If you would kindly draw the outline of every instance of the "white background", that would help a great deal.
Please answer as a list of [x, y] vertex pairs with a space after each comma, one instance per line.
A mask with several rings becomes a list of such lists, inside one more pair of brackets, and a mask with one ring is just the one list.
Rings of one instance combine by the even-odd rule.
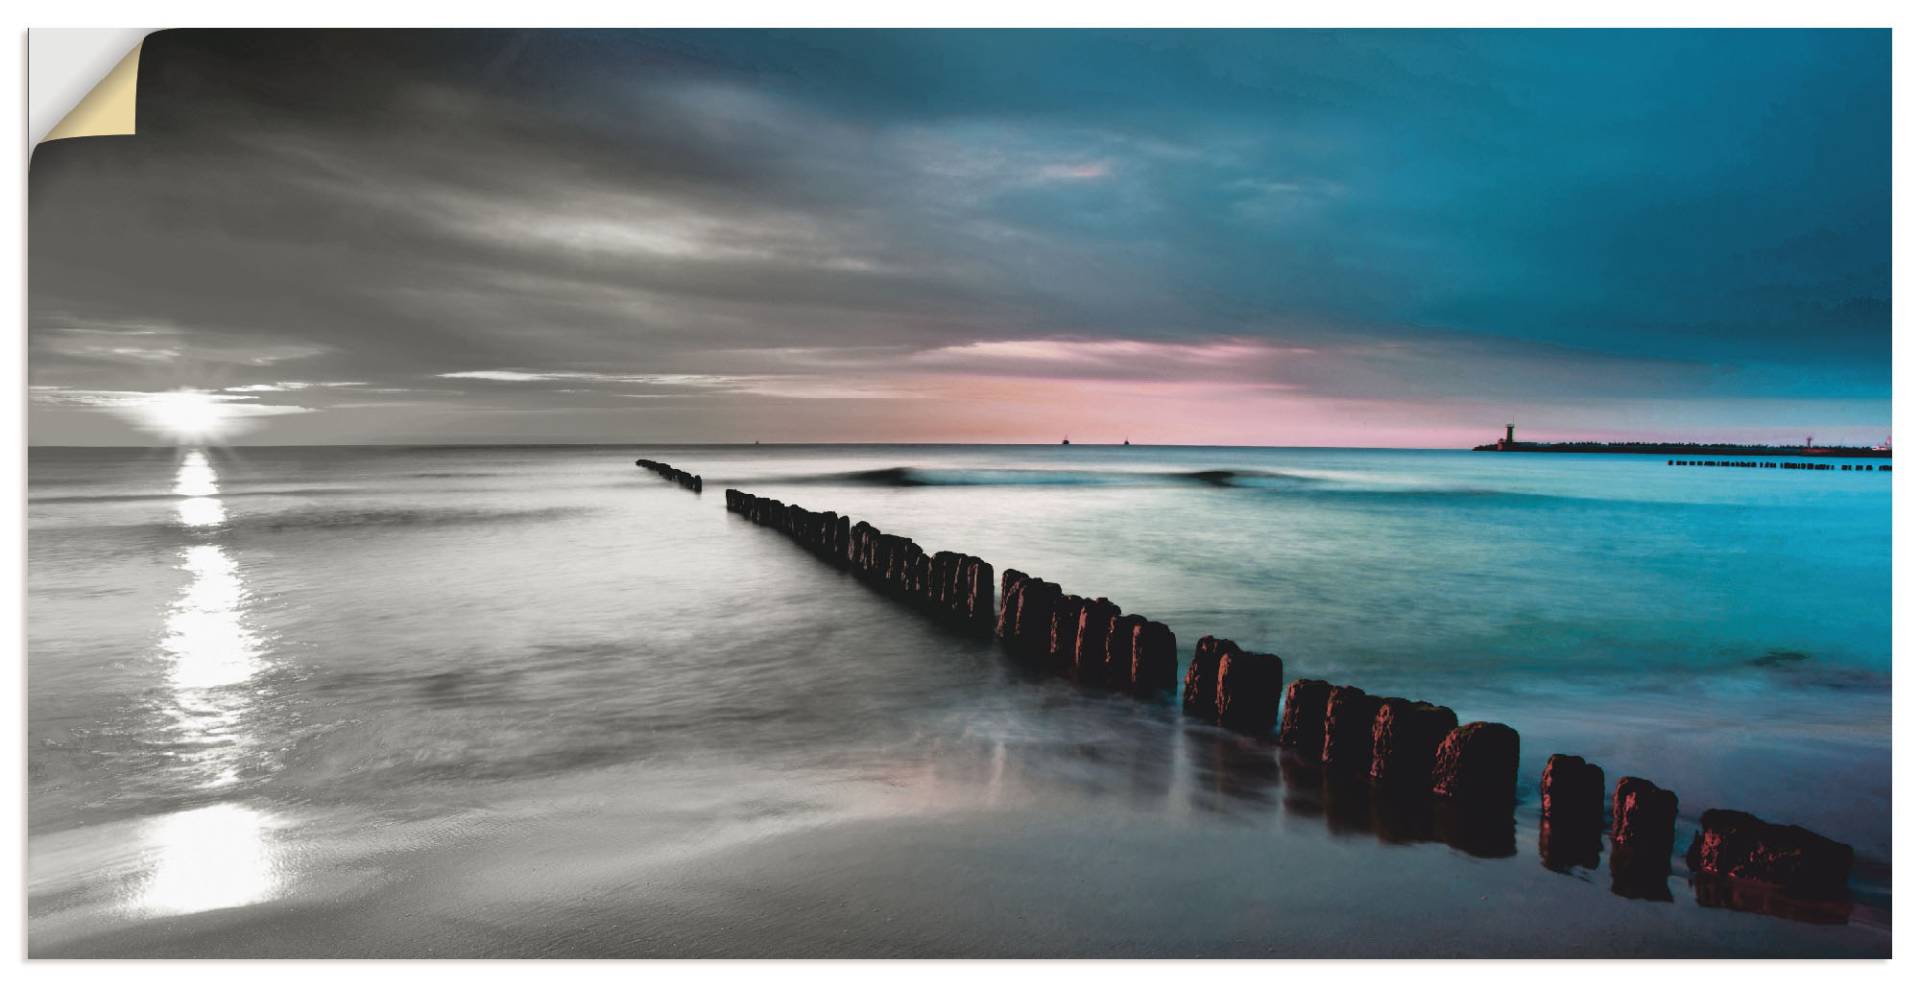
[[[1907, 294], [1919, 232], [1911, 192], [1920, 43], [1920, 4], [1840, 0], [1791, 3], [1621, 0], [1548, 4], [1474, 0], [1289, 4], [1186, 0], [1157, 3], [1050, 0], [923, 0], [912, 4], [825, 0], [801, 3], [713, 2], [672, 5], [555, 0], [476, 6], [373, 0], [286, 0], [269, 4], [224, 0], [21, 0], [13, 33], [0, 47], [0, 81], [25, 89], [26, 28], [251, 27], [1029, 26], [1614, 26], [1894, 27], [1895, 141], [1893, 311], [1895, 381], [1914, 380], [1910, 323], [1916, 308]], [[25, 962], [24, 716], [25, 174], [30, 152], [24, 92], [9, 101], [20, 110], [5, 221], [17, 234], [4, 239], [11, 336], [0, 352], [10, 393], [0, 405], [0, 431], [13, 441], [0, 456], [0, 487], [13, 501], [13, 521], [0, 529], [8, 563], [0, 572], [0, 637], [9, 666], [4, 707], [19, 718], [5, 735], [1, 788], [13, 809], [0, 819], [7, 836], [0, 918], [19, 971], [37, 980], [110, 983], [254, 983], [297, 984], [458, 978], [464, 984], [517, 984], [529, 976], [633, 985], [637, 979], [795, 984], [913, 984], [1042, 983], [1068, 978], [1167, 987], [1221, 978], [1251, 987], [1293, 979], [1417, 983], [1420, 987], [1497, 982], [1568, 985], [1645, 981], [1715, 987], [1714, 981], [1832, 987], [1843, 980], [1915, 982], [1905, 903], [1895, 914], [1895, 963], [1785, 962], [1572, 962], [1164, 963], [887, 963], [601, 962], [532, 967], [512, 962], [322, 964], [314, 962]], [[1905, 714], [1914, 710], [1908, 661], [1915, 636], [1911, 620], [1895, 619], [1895, 888], [1915, 895], [1913, 848], [1906, 843], [1917, 776]], [[1905, 479], [1895, 485], [1895, 598], [1914, 585], [1913, 497]], [[1893, 432], [1912, 441], [1912, 403], [1895, 390]]]
[[146, 31], [141, 29], [101, 28], [35, 28], [28, 36], [28, 140], [34, 142], [41, 140], [78, 102], [140, 42]]

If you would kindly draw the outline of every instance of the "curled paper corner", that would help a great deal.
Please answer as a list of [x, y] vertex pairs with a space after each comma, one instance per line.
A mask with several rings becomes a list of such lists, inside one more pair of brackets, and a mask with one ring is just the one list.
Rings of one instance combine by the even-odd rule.
[[[144, 40], [140, 40], [35, 143], [78, 137], [132, 135], [137, 132], [137, 97], [139, 62]], [[67, 86], [85, 85], [85, 75], [72, 79], [71, 72], [87, 72], [87, 65], [83, 62], [68, 68]]]

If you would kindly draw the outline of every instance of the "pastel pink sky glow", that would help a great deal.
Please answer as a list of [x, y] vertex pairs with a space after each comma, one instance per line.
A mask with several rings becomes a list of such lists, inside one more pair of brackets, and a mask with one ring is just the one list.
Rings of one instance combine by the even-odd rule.
[[[1873, 412], [1847, 402], [1800, 398], [1713, 400], [1670, 397], [1678, 382], [1714, 378], [1728, 388], [1741, 384], [1738, 372], [1654, 361], [1611, 361], [1522, 345], [1485, 351], [1446, 340], [1290, 345], [1255, 338], [1229, 337], [1175, 342], [1104, 338], [983, 340], [947, 346], [709, 350], [693, 356], [704, 372], [588, 370], [517, 367], [450, 370], [392, 387], [353, 381], [274, 380], [203, 389], [222, 412], [221, 434], [236, 443], [305, 442], [346, 429], [345, 441], [430, 441], [448, 421], [473, 429], [506, 420], [536, 441], [579, 441], [582, 434], [645, 434], [666, 424], [684, 441], [814, 441], [897, 442], [1133, 442], [1137, 444], [1463, 447], [1492, 440], [1509, 420], [1534, 440], [1599, 440], [1799, 442], [1810, 432], [1826, 441], [1877, 442], [1876, 428], [1855, 425], [1849, 417]], [[169, 391], [37, 388], [32, 392], [35, 421], [102, 442], [134, 441], [152, 433], [152, 404], [177, 404]], [[424, 421], [418, 432], [394, 430], [395, 412]], [[1802, 424], [1789, 428], [1754, 426], [1744, 420], [1754, 415]], [[1612, 391], [1603, 398], [1565, 398], [1576, 381], [1584, 391]]]
[[332, 35], [188, 30], [153, 34], [142, 48], [139, 135], [40, 145], [29, 172], [29, 437], [34, 444], [167, 444], [161, 422], [195, 419], [230, 443], [1076, 442], [1466, 447], [1491, 440], [1511, 421], [1524, 439], [1877, 444], [1891, 423], [1891, 51], [1885, 32], [715, 32], [408, 32]]

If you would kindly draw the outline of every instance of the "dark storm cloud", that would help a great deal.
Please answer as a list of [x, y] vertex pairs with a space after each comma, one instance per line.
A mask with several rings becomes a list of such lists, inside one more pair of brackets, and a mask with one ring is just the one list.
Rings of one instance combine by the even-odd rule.
[[[1739, 411], [1787, 398], [1855, 402], [1861, 427], [1882, 428], [1890, 385], [1890, 43], [1886, 32], [193, 32], [156, 34], [142, 53], [139, 137], [71, 140], [38, 148], [31, 177], [31, 371], [38, 405], [65, 409], [60, 394], [325, 383], [357, 385], [226, 392], [315, 412], [264, 416], [270, 435], [302, 438], [739, 438], [812, 417], [821, 438], [850, 437], [847, 422], [896, 414], [929, 381], [1049, 379], [1242, 385], [1333, 401], [1476, 402], [1695, 400], [1672, 424], [1789, 425]], [[35, 441], [55, 441], [80, 418], [37, 414]], [[930, 436], [946, 408], [914, 419]]]

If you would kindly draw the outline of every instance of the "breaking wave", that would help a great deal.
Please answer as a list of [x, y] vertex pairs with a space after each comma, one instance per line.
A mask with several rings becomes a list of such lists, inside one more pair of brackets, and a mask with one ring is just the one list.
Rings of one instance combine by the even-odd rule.
[[989, 468], [936, 469], [913, 466], [892, 467], [824, 473], [709, 478], [710, 486], [734, 486], [753, 491], [767, 487], [804, 485], [903, 488], [980, 487], [1183, 487], [1242, 492], [1255, 495], [1344, 499], [1376, 505], [1455, 504], [1489, 507], [1592, 503], [1629, 504], [1620, 498], [1591, 497], [1573, 493], [1506, 490], [1359, 476], [1252, 469], [1211, 469], [1180, 471]]
[[975, 469], [930, 469], [906, 465], [873, 469], [817, 474], [723, 478], [712, 482], [729, 484], [838, 485], [896, 487], [989, 486], [1124, 486], [1191, 484], [1218, 487], [1307, 485], [1328, 482], [1297, 474], [1252, 470], [1210, 470], [1168, 473], [1132, 470], [1076, 470], [991, 468]]
[[[29, 504], [138, 502], [147, 501], [177, 501], [181, 495], [171, 492], [140, 492], [130, 493], [75, 495], [34, 496], [29, 498]], [[315, 497], [360, 493], [358, 489], [330, 487], [324, 488], [242, 490], [223, 490], [218, 496], [223, 500], [244, 497]]]

